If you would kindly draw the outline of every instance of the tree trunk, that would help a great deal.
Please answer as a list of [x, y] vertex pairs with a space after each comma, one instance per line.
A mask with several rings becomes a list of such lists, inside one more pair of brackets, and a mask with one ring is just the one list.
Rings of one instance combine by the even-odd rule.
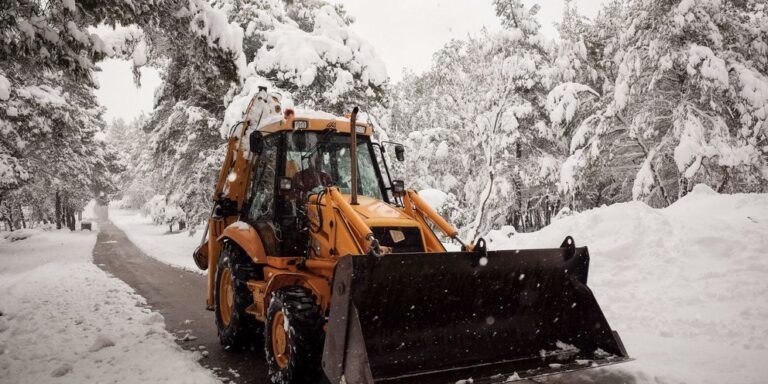
[[12, 204], [13, 203], [5, 205], [7, 206], [7, 212], [8, 222], [10, 226], [10, 230], [13, 231], [18, 227], [14, 224], [18, 221], [14, 219], [13, 208], [12, 209]]
[[684, 197], [688, 193], [688, 189], [689, 181], [684, 175], [679, 178], [679, 183], [678, 200]]
[[71, 231], [73, 230], [72, 225], [70, 218], [70, 210], [69, 205], [65, 203], [63, 207], [63, 217], [64, 225]]
[[730, 178], [730, 174], [727, 166], [722, 166], [721, 169], [723, 173], [723, 178], [721, 182], [718, 186], [716, 191], [719, 193], [723, 193], [725, 189], [728, 184]]
[[13, 215], [11, 210], [9, 209], [7, 214], [6, 217], [6, 222], [8, 223], [9, 231], [13, 231], [15, 230], [14, 225]]
[[485, 197], [481, 198], [481, 205], [480, 205], [473, 236], [472, 235], [473, 242], [477, 240], [480, 236], [480, 232], [482, 228], [486, 213], [486, 205], [492, 193], [493, 189], [494, 176], [493, 171], [489, 171], [489, 175], [488, 188], [487, 186], [488, 191]]
[[18, 204], [19, 214], [19, 215], [22, 226], [22, 228], [27, 228], [27, 226], [26, 221], [24, 216], [22, 207], [20, 203]]
[[74, 210], [72, 208], [68, 208], [69, 217], [68, 218], [69, 228], [71, 231], [75, 231], [76, 229], [76, 223]]
[[62, 219], [61, 199], [59, 190], [57, 189], [56, 193], [55, 194], [55, 210], [56, 222], [56, 226], [57, 230], [62, 228], [61, 217]]
[[83, 222], [82, 221], [82, 211], [78, 211], [77, 216], [77, 221]]

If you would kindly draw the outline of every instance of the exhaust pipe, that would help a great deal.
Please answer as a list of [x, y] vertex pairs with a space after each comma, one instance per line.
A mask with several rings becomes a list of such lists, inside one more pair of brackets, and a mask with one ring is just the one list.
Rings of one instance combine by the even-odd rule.
[[356, 120], [359, 109], [358, 107], [354, 107], [350, 119], [351, 147], [351, 198], [350, 205], [358, 205], [358, 169], [357, 146]]

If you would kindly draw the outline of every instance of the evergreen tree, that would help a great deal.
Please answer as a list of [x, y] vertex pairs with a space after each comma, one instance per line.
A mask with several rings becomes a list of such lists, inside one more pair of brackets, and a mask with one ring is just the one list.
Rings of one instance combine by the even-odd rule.
[[[561, 133], [550, 127], [546, 108], [547, 95], [555, 78], [546, 40], [539, 34], [539, 25], [535, 18], [537, 8], [526, 8], [518, 1], [497, 1], [496, 7], [506, 29], [498, 33], [483, 32], [480, 36], [462, 41], [452, 41], [435, 55], [433, 69], [421, 76], [406, 76], [394, 103], [391, 131], [406, 139], [414, 154], [408, 157], [409, 179], [417, 181], [420, 188], [437, 188], [447, 192], [459, 209], [453, 220], [456, 225], [466, 229], [466, 235], [473, 239], [493, 228], [512, 224], [521, 229], [540, 226], [548, 220], [558, 200], [555, 185], [564, 140]], [[458, 169], [467, 170], [457, 176]]]
[[[613, 14], [607, 30], [593, 34], [601, 37], [615, 31], [615, 37], [605, 38], [602, 61], [610, 71], [604, 107], [592, 118], [585, 122], [572, 142], [573, 154], [570, 162], [577, 171], [600, 157], [639, 154], [640, 160], [633, 162], [638, 170], [633, 179], [632, 197], [660, 206], [667, 205], [686, 193], [694, 183], [705, 182], [722, 191], [765, 191], [766, 185], [766, 95], [756, 90], [766, 88], [766, 33], [762, 30], [766, 20], [766, 7], [759, 2], [666, 2], [634, 1], [623, 12]], [[632, 20], [628, 27], [617, 27], [622, 20]], [[618, 151], [623, 146], [635, 149]]]

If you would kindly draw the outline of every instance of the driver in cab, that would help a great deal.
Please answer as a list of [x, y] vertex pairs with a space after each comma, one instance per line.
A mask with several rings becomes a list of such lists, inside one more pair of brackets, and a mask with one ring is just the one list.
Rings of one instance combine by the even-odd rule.
[[320, 151], [316, 151], [308, 160], [308, 168], [299, 171], [294, 174], [292, 180], [292, 184], [299, 194], [300, 198], [305, 199], [309, 196], [314, 189], [318, 187], [324, 187], [333, 183], [330, 175], [323, 171], [323, 155]]

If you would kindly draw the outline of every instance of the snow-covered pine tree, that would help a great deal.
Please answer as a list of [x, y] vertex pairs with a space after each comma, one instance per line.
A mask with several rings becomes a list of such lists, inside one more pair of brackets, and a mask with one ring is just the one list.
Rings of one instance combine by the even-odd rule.
[[[578, 211], [631, 198], [631, 188], [638, 166], [638, 150], [628, 140], [626, 131], [604, 112], [612, 101], [616, 70], [613, 61], [607, 58], [617, 44], [617, 37], [623, 27], [624, 2], [615, 0], [604, 7], [593, 22], [579, 15], [576, 5], [569, 1], [566, 2], [562, 21], [557, 25], [560, 36], [553, 54], [555, 73], [558, 85], [553, 88], [548, 97], [551, 124], [567, 141], [566, 149], [569, 156], [561, 167], [559, 187], [569, 207]], [[600, 140], [585, 142], [589, 137], [600, 137]]]
[[[631, 20], [631, 25], [614, 29], [620, 33], [606, 39], [602, 62], [613, 69], [612, 82], [606, 89], [611, 90], [610, 101], [592, 124], [584, 124], [572, 143], [573, 154], [569, 161], [576, 170], [593, 158], [606, 155], [606, 148], [621, 143], [634, 147], [643, 156], [633, 183], [632, 196], [663, 207], [686, 193], [694, 183], [704, 182], [721, 191], [757, 191], [766, 189], [766, 112], [768, 105], [766, 62], [768, 43], [765, 25], [768, 20], [765, 3], [757, 1], [729, 2], [712, 1], [702, 2], [683, 1], [659, 2], [634, 1], [622, 12], [614, 13], [615, 19], [605, 25], [612, 26]], [[611, 30], [597, 33], [610, 37]], [[618, 133], [619, 140], [611, 138]]]
[[106, 45], [99, 37], [86, 31], [93, 19], [92, 15], [72, 1], [54, 1], [42, 3], [35, 1], [13, 0], [3, 4], [0, 17], [0, 126], [0, 197], [4, 202], [32, 208], [35, 221], [46, 220], [60, 222], [63, 218], [69, 228], [74, 228], [74, 218], [97, 189], [109, 192], [112, 186], [108, 172], [118, 170], [111, 149], [97, 138], [103, 128], [102, 111], [94, 97], [93, 62], [107, 55]]
[[267, 79], [279, 88], [292, 94], [294, 102], [298, 105], [339, 114], [348, 113], [351, 106], [356, 105], [369, 112], [386, 101], [388, 78], [383, 62], [377, 56], [373, 47], [349, 29], [352, 20], [341, 6], [334, 6], [324, 1], [314, 0], [297, 0], [286, 3], [285, 13], [291, 22], [275, 24], [273, 28], [262, 33], [264, 44], [256, 53], [252, 66], [257, 74]]
[[146, 149], [147, 135], [143, 130], [148, 117], [141, 114], [128, 123], [120, 119], [113, 120], [107, 128], [106, 135], [107, 142], [115, 148], [118, 156], [118, 162], [125, 170], [116, 176], [117, 193], [112, 197], [120, 202], [116, 203], [120, 208], [135, 209], [141, 209], [154, 194], [154, 190], [150, 182], [152, 177], [146, 177], [153, 170], [149, 167], [140, 166], [144, 164], [151, 164], [151, 154]]
[[406, 76], [393, 102], [392, 131], [405, 138], [413, 154], [408, 159], [409, 179], [418, 181], [419, 187], [441, 189], [450, 195], [459, 210], [452, 218], [456, 225], [466, 230], [465, 235], [473, 239], [493, 228], [513, 224], [521, 230], [542, 226], [547, 222], [558, 199], [555, 184], [565, 142], [548, 122], [547, 95], [553, 84], [553, 70], [547, 42], [539, 32], [539, 25], [535, 18], [537, 7], [525, 8], [520, 1], [496, 1], [496, 6], [506, 30], [498, 33], [482, 32], [479, 36], [452, 42], [435, 54], [433, 68], [422, 76]]
[[[370, 46], [349, 30], [350, 19], [341, 7], [321, 1], [296, 1], [288, 3], [277, 0], [244, 1], [238, 0], [218, 0], [207, 4], [186, 7], [188, 14], [170, 7], [173, 15], [191, 15], [191, 23], [183, 17], [177, 23], [142, 26], [146, 60], [140, 62], [160, 68], [163, 74], [163, 83], [157, 93], [156, 108], [144, 128], [148, 140], [147, 151], [131, 169], [142, 169], [130, 184], [137, 192], [149, 186], [153, 190], [147, 199], [157, 193], [166, 196], [168, 204], [178, 204], [193, 224], [205, 219], [209, 212], [210, 192], [224, 154], [223, 138], [233, 125], [242, 119], [242, 113], [259, 86], [267, 86], [271, 92], [283, 94], [284, 105], [316, 108], [342, 113], [353, 103], [369, 110], [384, 105], [387, 79], [383, 64]], [[126, 57], [136, 58], [130, 49], [122, 49]]]
[[155, 110], [143, 121], [142, 132], [129, 140], [141, 143], [140, 151], [133, 151], [128, 160], [128, 177], [123, 179], [123, 205], [131, 207], [145, 203], [158, 193], [163, 194], [182, 210], [189, 220], [199, 222], [208, 212], [211, 184], [215, 174], [215, 161], [220, 157], [222, 141], [217, 132], [227, 93], [244, 77], [246, 57], [243, 52], [243, 29], [228, 20], [229, 5], [212, 4], [205, 0], [161, 1], [155, 15], [151, 19], [135, 18], [117, 19], [112, 30], [100, 31], [112, 45], [115, 56], [133, 60], [136, 75], [141, 66], [150, 66], [160, 69], [163, 81], [155, 96]]

